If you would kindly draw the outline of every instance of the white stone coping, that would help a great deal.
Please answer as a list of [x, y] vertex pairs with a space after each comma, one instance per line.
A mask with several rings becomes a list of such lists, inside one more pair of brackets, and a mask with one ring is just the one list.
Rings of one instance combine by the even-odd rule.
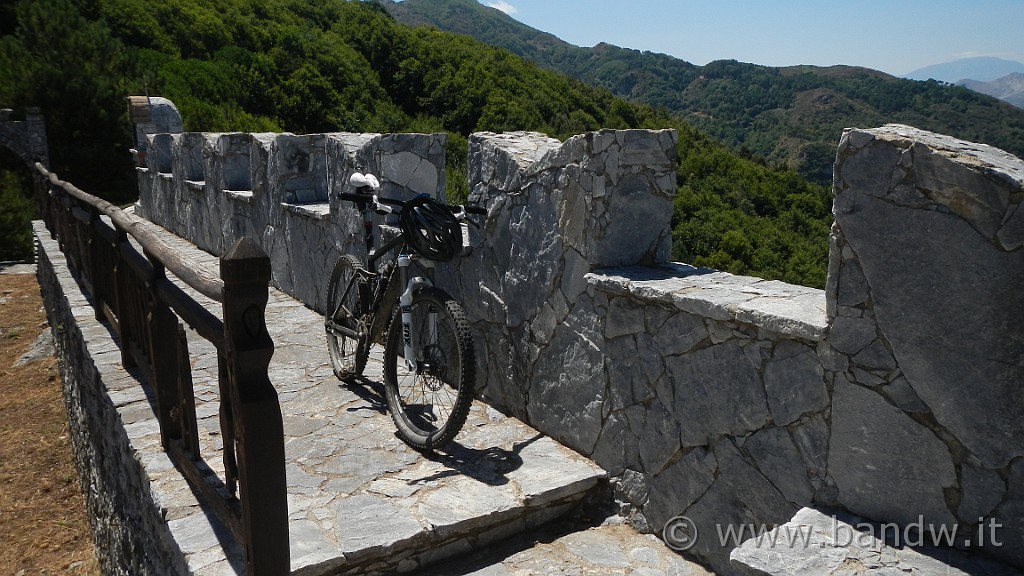
[[324, 220], [329, 218], [330, 214], [330, 207], [326, 201], [321, 203], [310, 203], [304, 204], [282, 203], [281, 205], [289, 212], [299, 216], [311, 218], [318, 220]]
[[813, 341], [823, 341], [828, 329], [824, 291], [797, 285], [747, 276], [739, 276], [705, 268], [698, 268], [678, 262], [653, 266], [640, 266], [600, 269], [586, 275], [587, 282], [596, 288], [613, 294], [630, 295], [639, 299], [671, 305], [683, 311], [718, 321], [734, 321], [749, 324], [774, 332]]
[[1024, 160], [1005, 151], [987, 144], [977, 143], [900, 124], [888, 124], [884, 126], [867, 130], [848, 129], [849, 144], [859, 148], [876, 138], [895, 142], [922, 143], [935, 152], [952, 159], [963, 165], [987, 171], [1000, 173], [1004, 179], [1014, 182], [1020, 187], [1024, 187]]
[[253, 198], [253, 190], [230, 190], [226, 189], [222, 191], [229, 199], [243, 202], [251, 205]]

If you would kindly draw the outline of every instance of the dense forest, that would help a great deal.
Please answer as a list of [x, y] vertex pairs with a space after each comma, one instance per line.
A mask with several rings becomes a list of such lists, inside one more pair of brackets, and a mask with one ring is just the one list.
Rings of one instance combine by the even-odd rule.
[[384, 4], [399, 22], [435, 27], [451, 32], [470, 35], [488, 44], [503, 47], [546, 68], [558, 71], [631, 100], [670, 111], [743, 155], [761, 157], [768, 163], [788, 166], [816, 183], [831, 183], [831, 164], [840, 135], [845, 127], [874, 127], [889, 123], [902, 123], [972, 141], [983, 142], [1024, 157], [1024, 110], [965, 88], [939, 82], [903, 80], [874, 70], [845, 66], [824, 68], [811, 66], [777, 68], [725, 60], [698, 66], [671, 56], [601, 44], [591, 48], [578, 47], [520, 23], [500, 11], [480, 5], [476, 0], [389, 0]]
[[[808, 183], [796, 173], [743, 157], [667, 111], [631, 102], [465, 36], [398, 24], [379, 2], [335, 0], [163, 0], [22, 0], [0, 6], [0, 107], [40, 106], [47, 120], [52, 168], [81, 188], [115, 202], [130, 203], [137, 192], [129, 152], [132, 136], [124, 99], [129, 94], [162, 95], [177, 103], [189, 131], [381, 132], [448, 132], [451, 195], [464, 195], [467, 135], [474, 131], [535, 130], [560, 138], [600, 128], [676, 128], [680, 135], [673, 259], [819, 287], [824, 285], [831, 201], [828, 187]], [[20, 201], [28, 207], [25, 168], [10, 154], [0, 157], [0, 213]], [[5, 237], [28, 229], [15, 222], [0, 221], [1, 260], [19, 257]]]

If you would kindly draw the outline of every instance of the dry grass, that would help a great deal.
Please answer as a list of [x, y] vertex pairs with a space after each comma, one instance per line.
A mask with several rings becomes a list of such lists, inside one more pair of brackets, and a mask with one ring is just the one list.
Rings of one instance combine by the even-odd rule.
[[86, 518], [84, 500], [72, 460], [66, 413], [60, 390], [60, 376], [54, 359], [50, 357], [18, 366], [14, 365], [47, 327], [38, 285], [34, 276], [23, 274], [0, 274], [0, 574], [29, 576], [39, 574], [95, 575], [99, 571]]

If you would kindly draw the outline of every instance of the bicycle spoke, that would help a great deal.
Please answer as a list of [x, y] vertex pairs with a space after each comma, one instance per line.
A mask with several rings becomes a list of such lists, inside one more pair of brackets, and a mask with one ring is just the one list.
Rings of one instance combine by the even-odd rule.
[[414, 370], [407, 369], [405, 359], [400, 355], [405, 343], [401, 338], [401, 321], [397, 312], [393, 321], [385, 353], [385, 383], [388, 390], [388, 399], [403, 439], [416, 447], [432, 448], [450, 440], [462, 425], [472, 400], [471, 381], [467, 377], [473, 375], [471, 344], [462, 309], [439, 290], [429, 289], [413, 298], [411, 336], [418, 351]]

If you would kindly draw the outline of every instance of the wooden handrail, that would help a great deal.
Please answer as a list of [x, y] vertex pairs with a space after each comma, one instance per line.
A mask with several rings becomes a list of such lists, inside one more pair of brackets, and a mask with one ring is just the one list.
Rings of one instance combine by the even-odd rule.
[[[186, 479], [245, 547], [247, 574], [254, 576], [287, 574], [290, 570], [287, 498], [282, 414], [276, 390], [269, 380], [268, 368], [274, 349], [264, 318], [269, 295], [270, 260], [251, 238], [240, 238], [220, 260], [220, 277], [213, 277], [188, 261], [140, 221], [119, 208], [62, 180], [37, 162], [36, 169], [53, 190], [41, 186], [39, 203], [44, 221], [93, 298], [97, 319], [108, 321], [120, 340], [122, 363], [126, 368], [138, 367], [153, 390], [163, 446]], [[182, 320], [217, 348], [225, 479], [228, 499], [206, 479], [211, 470], [200, 456], [190, 359]], [[222, 305], [222, 319], [209, 310], [164, 275], [168, 271], [198, 292]], [[129, 235], [141, 245], [142, 253], [128, 239]]]
[[169, 271], [202, 294], [218, 302], [223, 303], [223, 283], [219, 278], [211, 277], [182, 259], [179, 254], [148, 229], [144, 228], [141, 222], [131, 217], [121, 209], [107, 201], [83, 191], [71, 184], [60, 180], [55, 173], [50, 172], [41, 163], [35, 163], [36, 168], [52, 185], [62, 188], [70, 195], [94, 207], [102, 214], [110, 218], [115, 225], [137, 240], [143, 247], [145, 251], [160, 260]]

